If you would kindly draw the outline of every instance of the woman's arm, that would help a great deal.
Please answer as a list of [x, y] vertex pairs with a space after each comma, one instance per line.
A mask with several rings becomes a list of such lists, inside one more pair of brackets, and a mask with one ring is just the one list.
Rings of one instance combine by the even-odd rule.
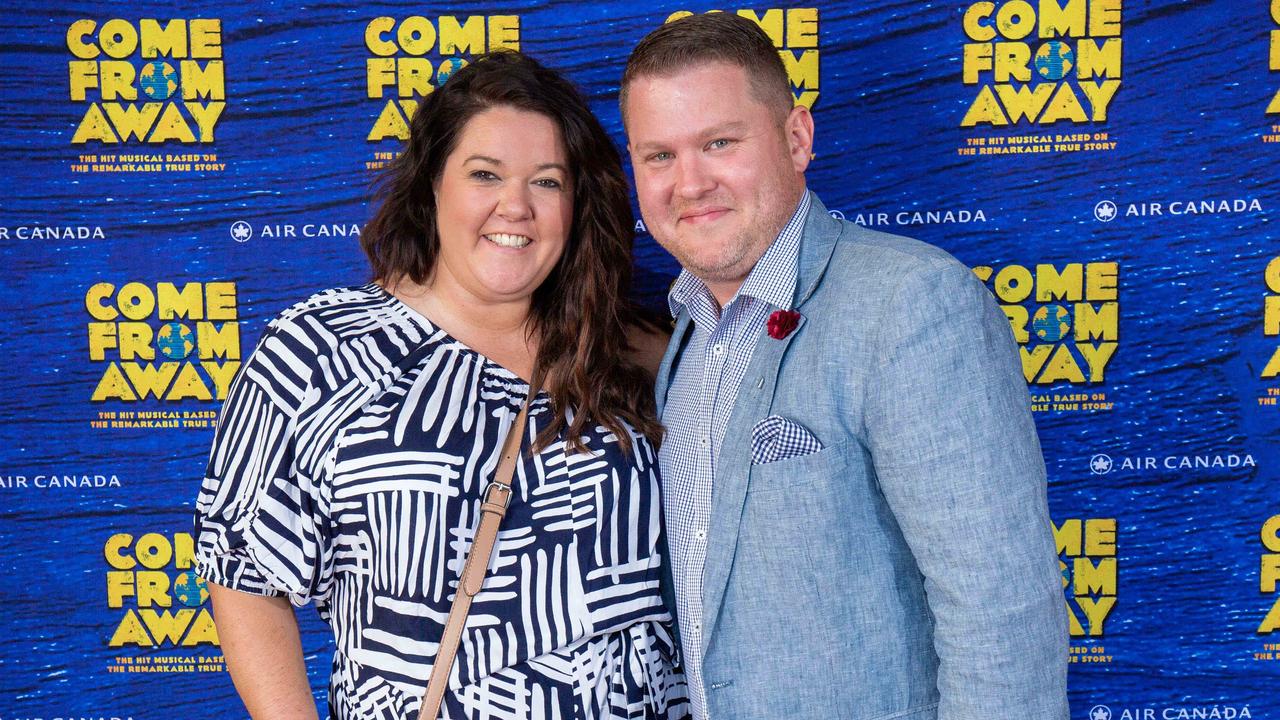
[[253, 720], [308, 720], [317, 718], [317, 710], [306, 673], [296, 617], [292, 606], [286, 598], [255, 595], [227, 588], [210, 582], [209, 587], [219, 638], [233, 682]]

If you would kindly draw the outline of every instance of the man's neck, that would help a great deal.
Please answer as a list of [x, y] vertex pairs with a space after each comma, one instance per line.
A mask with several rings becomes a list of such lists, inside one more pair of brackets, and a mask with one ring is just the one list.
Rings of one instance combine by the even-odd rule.
[[704, 281], [715, 302], [715, 309], [718, 316], [723, 309], [737, 293], [745, 281], [746, 276], [734, 281], [722, 282]]

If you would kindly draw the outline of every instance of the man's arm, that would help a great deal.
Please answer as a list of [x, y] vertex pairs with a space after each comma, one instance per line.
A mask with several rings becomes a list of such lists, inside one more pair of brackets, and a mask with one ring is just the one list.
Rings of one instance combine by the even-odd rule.
[[259, 596], [227, 588], [210, 582], [209, 587], [220, 643], [235, 686], [252, 718], [256, 720], [305, 720], [319, 717], [307, 676], [294, 609], [285, 597]]
[[879, 326], [876, 350], [880, 363], [868, 383], [866, 431], [879, 482], [924, 576], [928, 601], [936, 619], [935, 646], [939, 659], [940, 720], [1067, 719], [1066, 678], [1068, 636], [1063, 595], [1047, 504], [1046, 476], [1026, 388], [1008, 322], [980, 282], [962, 265], [955, 263], [914, 272], [902, 281]]

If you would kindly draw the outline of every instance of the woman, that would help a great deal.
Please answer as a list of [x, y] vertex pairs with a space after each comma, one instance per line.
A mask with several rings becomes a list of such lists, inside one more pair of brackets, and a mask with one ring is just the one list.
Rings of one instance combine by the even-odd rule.
[[474, 599], [441, 709], [442, 718], [682, 718], [686, 708], [659, 584], [662, 564], [654, 442], [660, 437], [649, 376], [633, 358], [655, 355], [661, 341], [649, 334], [641, 349], [629, 348], [625, 292], [630, 280], [631, 215], [618, 153], [581, 98], [564, 79], [516, 52], [480, 57], [427, 97], [413, 119], [409, 143], [382, 185], [382, 205], [361, 238], [377, 281], [364, 287], [323, 292], [277, 317], [239, 377], [224, 408], [197, 510], [198, 564], [210, 586], [223, 649], [236, 686], [254, 718], [314, 716], [292, 606], [313, 601], [336, 635], [328, 711], [333, 718], [415, 718], [499, 448], [533, 382], [543, 388], [531, 405], [511, 502], [482, 591]]

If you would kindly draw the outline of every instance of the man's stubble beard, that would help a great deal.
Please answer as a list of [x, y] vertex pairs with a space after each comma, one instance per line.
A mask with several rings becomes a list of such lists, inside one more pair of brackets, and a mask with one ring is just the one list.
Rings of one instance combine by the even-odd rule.
[[[755, 253], [759, 240], [740, 233], [729, 247], [731, 251], [720, 256], [714, 266], [700, 265], [695, 263], [692, 258], [677, 258], [685, 268], [701, 279], [707, 282], [724, 283], [744, 279], [760, 257], [754, 258], [747, 267], [742, 267], [744, 259]], [[729, 256], [725, 262], [725, 255]]]

